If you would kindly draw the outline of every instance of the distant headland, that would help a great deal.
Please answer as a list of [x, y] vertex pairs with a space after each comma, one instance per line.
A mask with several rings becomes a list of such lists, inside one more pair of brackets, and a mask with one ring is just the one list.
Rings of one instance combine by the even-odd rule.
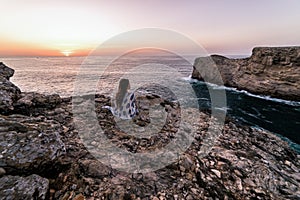
[[201, 57], [196, 59], [193, 67], [192, 78], [200, 80], [205, 80], [205, 77], [212, 77], [213, 70], [205, 70], [205, 72], [201, 74], [196, 70], [196, 68], [205, 66], [212, 61], [215, 63], [221, 75], [225, 86], [234, 87], [240, 90], [245, 90], [255, 94], [264, 95], [289, 100], [300, 101], [300, 46], [292, 46], [290, 47], [256, 47], [252, 50], [252, 54], [249, 58], [235, 59], [231, 59], [218, 55], [212, 55], [208, 57]]

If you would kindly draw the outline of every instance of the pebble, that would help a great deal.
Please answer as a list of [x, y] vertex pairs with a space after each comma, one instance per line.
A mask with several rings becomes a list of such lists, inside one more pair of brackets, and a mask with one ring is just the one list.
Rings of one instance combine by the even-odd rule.
[[93, 141], [92, 140], [91, 145], [96, 146], [98, 143], [95, 141]]
[[242, 177], [243, 176], [240, 171], [235, 169], [234, 172], [237, 176]]
[[287, 160], [285, 160], [284, 164], [290, 167], [291, 166], [291, 162]]
[[189, 195], [184, 199], [189, 200], [193, 200], [194, 198], [190, 195]]
[[143, 174], [141, 173], [133, 173], [132, 176], [132, 178], [138, 181], [144, 180], [143, 179]]
[[197, 192], [199, 191], [195, 188], [191, 188], [191, 191], [195, 194], [199, 193]]
[[215, 175], [219, 178], [221, 178], [221, 172], [215, 169], [211, 169], [211, 171], [215, 173]]
[[1, 177], [6, 174], [6, 170], [4, 168], [0, 167], [0, 177]]
[[69, 128], [65, 126], [63, 126], [63, 132], [66, 133], [69, 131]]
[[76, 183], [75, 185], [74, 183], [71, 187], [72, 190], [75, 190], [77, 187]]
[[81, 194], [76, 195], [73, 199], [74, 200], [85, 200], [85, 197]]
[[244, 190], [243, 189], [242, 182], [240, 178], [237, 178], [236, 181], [237, 186], [240, 191]]

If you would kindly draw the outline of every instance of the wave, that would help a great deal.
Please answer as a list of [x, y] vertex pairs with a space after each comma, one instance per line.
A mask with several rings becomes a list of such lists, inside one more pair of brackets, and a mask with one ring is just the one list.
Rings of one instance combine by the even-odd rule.
[[246, 95], [249, 96], [262, 99], [264, 100], [276, 102], [285, 104], [293, 106], [300, 106], [300, 102], [298, 101], [294, 101], [281, 99], [268, 96], [264, 95], [260, 95], [254, 94], [245, 90], [240, 90], [236, 88], [232, 87], [222, 86], [216, 84], [200, 81], [196, 79], [191, 78], [191, 76], [187, 77], [184, 77], [183, 80], [185, 80], [191, 83], [201, 83], [205, 84], [213, 89], [218, 90], [218, 89], [221, 90], [232, 91], [237, 93], [241, 93]]
[[182, 79], [191, 83], [202, 82], [196, 79], [191, 78], [191, 75], [187, 77], [182, 77]]

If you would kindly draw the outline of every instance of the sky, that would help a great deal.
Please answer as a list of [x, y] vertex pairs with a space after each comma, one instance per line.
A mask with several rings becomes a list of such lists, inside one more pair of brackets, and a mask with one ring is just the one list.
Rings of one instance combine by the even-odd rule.
[[96, 0], [28, 0], [24, 1], [18, 0], [0, 0], [0, 56], [66, 56], [87, 55], [91, 50], [112, 37], [127, 31], [149, 27], [173, 30], [185, 35], [204, 47], [207, 52], [229, 55], [249, 55], [254, 46], [281, 46], [300, 45], [300, 0], [254, 0], [250, 1], [234, 0], [223, 1], [219, 0], [189, 0], [185, 1], [173, 0], [143, 0], [112, 0], [108, 1]]

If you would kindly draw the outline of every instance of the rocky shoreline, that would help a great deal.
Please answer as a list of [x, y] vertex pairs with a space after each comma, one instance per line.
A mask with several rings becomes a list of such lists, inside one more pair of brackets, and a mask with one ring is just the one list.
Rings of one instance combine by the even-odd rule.
[[[133, 174], [119, 171], [96, 160], [83, 144], [76, 128], [72, 106], [72, 98], [61, 98], [57, 95], [44, 95], [36, 93], [22, 93], [20, 89], [8, 80], [15, 72], [1, 62], [0, 67], [0, 193], [0, 199], [59, 199], [63, 200], [72, 199], [76, 200], [91, 199], [137, 199], [144, 200], [185, 199], [189, 200], [214, 199], [300, 199], [300, 157], [282, 140], [269, 132], [238, 125], [230, 120], [226, 120], [221, 136], [216, 140], [209, 154], [204, 157], [199, 157], [199, 152], [210, 125], [210, 114], [201, 112], [194, 140], [189, 148], [179, 158], [176, 162], [156, 171], [142, 174], [137, 172]], [[144, 126], [150, 122], [149, 115], [149, 104], [159, 104], [164, 106], [167, 112], [167, 122], [157, 136], [146, 138], [136, 138], [123, 132], [117, 127], [113, 117], [108, 110], [101, 108], [111, 102], [108, 97], [101, 95], [95, 95], [95, 108], [99, 124], [105, 131], [107, 138], [118, 147], [133, 153], [146, 151], [162, 147], [173, 138], [178, 128], [179, 118], [175, 116], [179, 109], [175, 104], [153, 94], [140, 94], [138, 106], [141, 112], [137, 124]], [[77, 103], [84, 106], [86, 98], [82, 97]], [[90, 141], [90, 145], [96, 145], [97, 141]], [[191, 108], [190, 113], [199, 112]]]
[[282, 99], [300, 101], [300, 46], [293, 46], [291, 47], [257, 47], [252, 50], [252, 54], [249, 58], [237, 59], [231, 59], [218, 55], [213, 55], [208, 58], [202, 57], [195, 59], [194, 68], [192, 74], [192, 78], [203, 80], [207, 77], [213, 77], [214, 71], [205, 70], [201, 75], [196, 68], [207, 68], [209, 64], [213, 61], [217, 67], [222, 78], [225, 86], [234, 87], [240, 90], [245, 90], [255, 94], [264, 95]]

